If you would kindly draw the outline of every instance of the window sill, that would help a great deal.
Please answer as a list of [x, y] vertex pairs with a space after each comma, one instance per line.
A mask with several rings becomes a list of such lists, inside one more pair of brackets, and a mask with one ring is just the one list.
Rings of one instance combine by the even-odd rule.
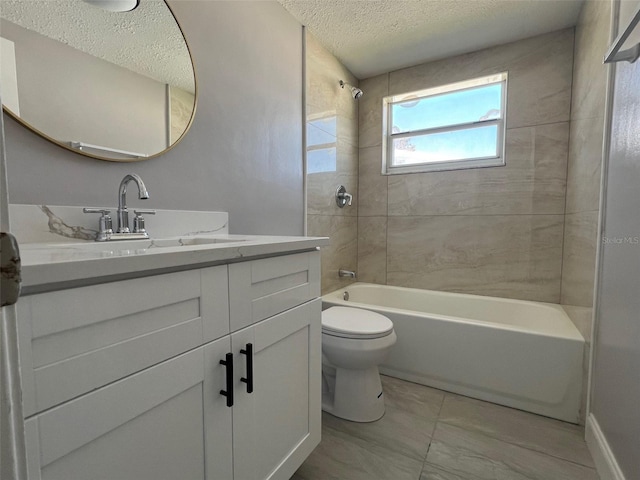
[[506, 165], [504, 158], [489, 158], [491, 159], [471, 160], [441, 162], [426, 164], [421, 164], [401, 166], [383, 168], [382, 175], [410, 174], [415, 173], [424, 173], [444, 171], [461, 170], [495, 167], [501, 167]]

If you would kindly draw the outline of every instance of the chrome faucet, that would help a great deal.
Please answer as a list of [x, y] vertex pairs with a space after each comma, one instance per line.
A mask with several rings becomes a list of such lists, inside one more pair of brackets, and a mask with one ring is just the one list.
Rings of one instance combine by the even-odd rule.
[[126, 202], [127, 185], [130, 181], [134, 181], [137, 185], [139, 194], [138, 195], [139, 199], [149, 199], [149, 194], [144, 183], [139, 175], [135, 174], [127, 174], [122, 180], [119, 187], [119, 201], [117, 213], [117, 233], [130, 233], [129, 224], [129, 217]]

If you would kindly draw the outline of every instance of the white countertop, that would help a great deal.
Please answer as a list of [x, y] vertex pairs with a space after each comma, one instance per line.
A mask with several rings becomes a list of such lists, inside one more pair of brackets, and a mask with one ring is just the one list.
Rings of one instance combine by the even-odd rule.
[[[273, 256], [290, 252], [309, 250], [329, 244], [329, 239], [324, 237], [251, 236], [240, 235], [200, 235], [193, 237], [171, 238], [152, 240], [97, 242], [39, 243], [26, 243], [19, 246], [22, 265], [22, 295], [149, 275], [235, 262], [257, 257]], [[191, 244], [195, 242], [213, 242], [219, 243]]]

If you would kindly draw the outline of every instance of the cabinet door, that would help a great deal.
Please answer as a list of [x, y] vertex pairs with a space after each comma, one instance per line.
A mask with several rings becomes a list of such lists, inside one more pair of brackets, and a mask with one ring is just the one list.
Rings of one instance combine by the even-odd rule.
[[[78, 480], [82, 479], [101, 480], [127, 479], [144, 480], [205, 480], [205, 439], [210, 442], [213, 431], [218, 436], [231, 437], [231, 413], [223, 410], [227, 418], [214, 418], [219, 424], [215, 425], [205, 411], [208, 383], [205, 379], [205, 349], [201, 347], [162, 363], [28, 419], [25, 423], [27, 440], [29, 479], [34, 480]], [[211, 470], [229, 471], [230, 465], [206, 465]], [[226, 350], [229, 346], [229, 336], [219, 340]], [[217, 477], [214, 472], [212, 479], [229, 480], [230, 476]], [[209, 345], [206, 352], [212, 351], [213, 347]], [[230, 455], [226, 463], [232, 463]], [[205, 425], [203, 418], [210, 423]]]
[[[320, 318], [321, 300], [316, 299], [256, 324], [232, 335], [232, 350], [237, 358], [236, 395], [233, 418], [234, 428], [234, 478], [238, 480], [289, 479], [320, 441], [321, 349]], [[253, 348], [253, 393], [247, 393], [247, 385], [239, 379], [248, 375], [246, 368], [247, 355], [240, 354], [240, 350], [246, 350], [249, 342]]]
[[134, 478], [139, 479], [186, 478], [204, 478], [204, 450], [202, 386], [204, 375], [203, 350], [200, 348], [155, 366], [29, 419], [26, 423], [30, 479], [96, 479]]

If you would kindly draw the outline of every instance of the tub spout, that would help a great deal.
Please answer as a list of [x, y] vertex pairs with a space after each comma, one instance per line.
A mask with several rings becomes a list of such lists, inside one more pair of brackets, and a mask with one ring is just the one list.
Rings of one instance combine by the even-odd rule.
[[356, 277], [356, 273], [355, 271], [351, 271], [340, 269], [338, 273], [339, 277], [346, 277], [355, 279]]

